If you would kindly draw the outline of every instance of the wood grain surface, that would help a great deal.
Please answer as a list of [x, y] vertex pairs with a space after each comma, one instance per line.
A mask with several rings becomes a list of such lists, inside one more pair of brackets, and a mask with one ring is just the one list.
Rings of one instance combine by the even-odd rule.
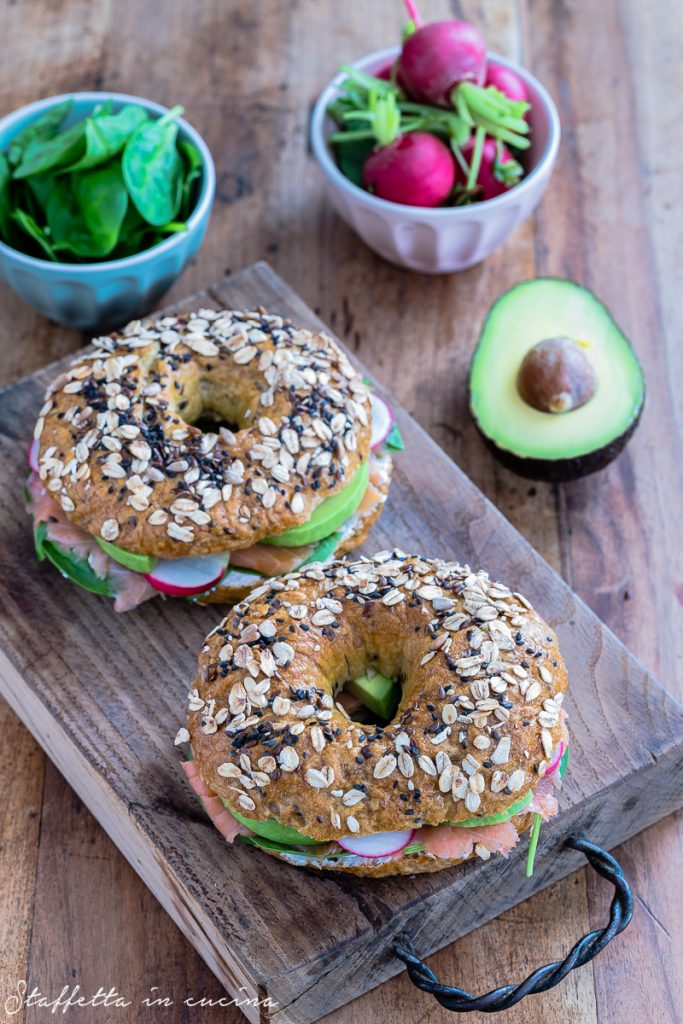
[[[184, 715], [184, 696], [195, 671], [197, 648], [216, 621], [216, 610], [174, 601], [148, 603], [123, 619], [112, 615], [109, 603], [69, 585], [47, 564], [36, 566], [19, 486], [0, 494], [0, 511], [6, 556], [0, 563], [4, 613], [0, 627], [0, 691], [234, 998], [244, 989], [251, 1000], [266, 996], [275, 1004], [271, 1011], [249, 1007], [249, 1019], [308, 1024], [395, 974], [401, 966], [390, 952], [393, 940], [407, 934], [424, 957], [571, 871], [581, 858], [562, 849], [565, 837], [581, 832], [608, 849], [680, 806], [683, 801], [683, 715], [682, 710], [389, 394], [407, 448], [396, 460], [390, 501], [364, 547], [369, 552], [397, 545], [406, 550], [456, 557], [523, 591], [556, 630], [572, 683], [567, 708], [571, 724], [571, 771], [562, 794], [560, 815], [543, 829], [533, 880], [525, 879], [525, 843], [505, 861], [473, 862], [460, 869], [411, 879], [366, 880], [302, 873], [239, 844], [227, 852], [223, 839], [201, 814], [185, 784], [170, 738]], [[313, 313], [265, 263], [258, 263], [181, 302], [179, 308], [252, 308], [259, 303], [306, 326], [323, 327]], [[29, 437], [15, 434], [18, 421], [34, 421], [46, 385], [67, 367], [69, 356], [0, 392], [0, 474], [20, 481]], [[38, 661], [26, 641], [27, 627], [36, 629], [43, 642]], [[99, 918], [89, 940], [97, 947], [105, 941], [109, 923]]]
[[[70, 89], [119, 88], [170, 103], [180, 99], [213, 150], [219, 173], [218, 200], [206, 244], [173, 292], [179, 296], [265, 255], [527, 537], [670, 688], [681, 694], [683, 571], [677, 509], [682, 497], [681, 403], [674, 386], [682, 374], [677, 290], [683, 245], [677, 216], [683, 185], [678, 167], [683, 19], [673, 0], [649, 4], [620, 0], [442, 2], [423, 0], [428, 17], [466, 16], [480, 23], [492, 48], [523, 59], [549, 87], [559, 104], [564, 133], [560, 164], [538, 214], [484, 265], [454, 278], [428, 279], [395, 270], [367, 251], [323, 202], [320, 177], [306, 149], [307, 108], [339, 62], [389, 43], [400, 16], [396, 2], [213, 2], [147, 1], [72, 0], [69, 4], [5, 3], [2, 10], [3, 60], [0, 66], [0, 113], [42, 96]], [[185, 996], [220, 998], [221, 988], [9, 711], [3, 711], [1, 739], [5, 780], [0, 855], [0, 981], [7, 992], [22, 976], [49, 993], [69, 982], [90, 990], [112, 984], [139, 1003], [153, 986], [176, 1001], [170, 1009], [137, 1009], [131, 1020], [238, 1021], [240, 1011], [184, 1007]], [[561, 487], [533, 486], [498, 468], [475, 437], [464, 406], [467, 365], [487, 306], [510, 283], [539, 272], [570, 275], [599, 291], [633, 339], [648, 375], [649, 400], [640, 430], [619, 462], [595, 479]], [[681, 815], [644, 832], [618, 852], [639, 891], [634, 926], [591, 967], [574, 974], [564, 986], [506, 1013], [505, 1024], [642, 1020], [670, 1024], [683, 1018], [680, 978], [683, 923], [680, 895]], [[431, 958], [438, 974], [477, 989], [525, 972], [552, 949], [558, 956], [607, 910], [604, 888], [580, 872]], [[14, 379], [81, 345], [80, 336], [45, 322], [4, 290], [0, 294], [2, 380]], [[417, 994], [402, 975], [333, 1016], [335, 1021], [447, 1021], [450, 1017]], [[53, 1020], [47, 1010], [29, 1010], [11, 1019]], [[126, 1011], [101, 1011], [96, 1020], [126, 1020]], [[95, 942], [101, 920], [108, 922], [106, 942]]]

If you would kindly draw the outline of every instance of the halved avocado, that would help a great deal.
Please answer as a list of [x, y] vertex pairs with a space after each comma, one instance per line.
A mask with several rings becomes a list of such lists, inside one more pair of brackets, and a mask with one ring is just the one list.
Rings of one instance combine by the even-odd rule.
[[279, 535], [266, 538], [265, 542], [277, 546], [293, 547], [314, 543], [326, 537], [335, 531], [352, 516], [360, 504], [367, 488], [369, 476], [369, 463], [367, 459], [358, 469], [351, 481], [340, 491], [325, 500], [315, 508], [310, 519], [306, 523], [290, 528]]
[[97, 542], [107, 555], [126, 568], [142, 573], [150, 573], [158, 563], [158, 558], [134, 553], [126, 551], [118, 546], [99, 537], [96, 537]]
[[292, 827], [282, 824], [274, 818], [258, 820], [243, 816], [238, 812], [227, 801], [222, 800], [233, 816], [257, 835], [274, 843], [289, 846], [312, 845], [320, 844], [320, 840], [313, 839], [301, 833]]
[[534, 793], [530, 790], [519, 800], [509, 806], [506, 810], [502, 812], [480, 817], [467, 818], [456, 822], [447, 822], [447, 824], [460, 827], [475, 827], [493, 825], [507, 821], [513, 816], [521, 812], [531, 801]]
[[37, 523], [34, 532], [34, 541], [37, 554], [40, 560], [47, 558], [65, 577], [90, 592], [105, 596], [115, 596], [108, 579], [97, 576], [87, 560], [79, 558], [53, 541], [47, 539], [47, 523]]
[[639, 421], [645, 398], [644, 374], [632, 347], [604, 305], [587, 289], [569, 280], [541, 278], [518, 284], [498, 299], [488, 314], [470, 370], [470, 408], [479, 432], [501, 462], [522, 476], [555, 481], [574, 479], [602, 468], [620, 453]]
[[371, 676], [365, 675], [346, 683], [344, 688], [359, 700], [367, 708], [379, 718], [389, 720], [393, 718], [401, 696], [401, 687], [393, 680], [377, 673]]

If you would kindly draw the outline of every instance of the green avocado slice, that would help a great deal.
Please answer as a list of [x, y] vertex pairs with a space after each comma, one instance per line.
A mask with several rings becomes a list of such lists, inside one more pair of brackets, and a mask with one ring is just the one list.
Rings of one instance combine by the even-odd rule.
[[477, 818], [470, 818], [455, 822], [447, 822], [447, 824], [460, 827], [476, 827], [499, 824], [508, 820], [513, 816], [521, 812], [531, 801], [533, 797], [533, 791], [530, 790], [519, 800], [508, 807], [505, 811]]
[[371, 676], [365, 675], [345, 683], [345, 690], [360, 700], [363, 705], [380, 718], [388, 720], [392, 719], [398, 705], [401, 693], [401, 687], [391, 679], [377, 673]]
[[56, 543], [47, 539], [47, 523], [38, 523], [34, 533], [34, 539], [37, 555], [40, 560], [46, 558], [65, 576], [81, 587], [90, 592], [105, 596], [115, 596], [108, 579], [97, 576], [87, 561], [76, 556]]
[[248, 818], [243, 816], [224, 800], [222, 801], [236, 819], [250, 829], [256, 835], [274, 843], [287, 846], [314, 845], [319, 845], [321, 841], [304, 835], [293, 828], [282, 824], [274, 818], [262, 820]]
[[96, 537], [97, 542], [107, 555], [126, 568], [141, 573], [150, 573], [158, 563], [158, 558], [152, 556], [148, 556], [126, 551], [118, 546], [99, 537]]
[[[569, 280], [541, 278], [520, 283], [496, 300], [488, 315], [472, 361], [470, 376], [470, 407], [478, 429], [502, 462], [523, 475], [547, 479], [569, 479], [600, 468], [618, 454], [638, 422], [644, 401], [645, 389], [642, 369], [631, 345], [604, 305], [588, 290]], [[566, 397], [565, 385], [586, 383], [576, 367], [583, 365], [592, 382], [579, 403], [566, 400], [569, 411], [542, 411], [523, 399], [517, 384], [521, 364], [532, 349], [551, 338], [567, 343], [578, 361], [568, 363], [560, 392]], [[558, 379], [547, 363], [546, 368], [557, 387]]]
[[369, 462], [365, 461], [361, 465], [351, 481], [339, 492], [326, 499], [314, 509], [311, 517], [306, 523], [290, 528], [279, 535], [266, 538], [265, 542], [276, 546], [295, 547], [314, 543], [325, 538], [336, 530], [353, 515], [361, 502], [367, 488], [369, 476]]
[[341, 539], [341, 532], [337, 531], [320, 541], [316, 546], [314, 550], [301, 564], [300, 568], [308, 564], [327, 561], [334, 553]]

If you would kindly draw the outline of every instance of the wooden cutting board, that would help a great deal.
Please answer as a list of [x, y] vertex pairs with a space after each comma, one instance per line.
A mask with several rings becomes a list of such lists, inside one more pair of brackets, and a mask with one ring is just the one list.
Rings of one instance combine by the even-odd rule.
[[[65, 359], [0, 392], [0, 470], [6, 482], [0, 494], [0, 691], [228, 990], [240, 1000], [271, 1001], [274, 1006], [245, 1005], [249, 1019], [308, 1024], [403, 969], [391, 952], [391, 943], [401, 932], [410, 935], [421, 957], [436, 950], [580, 866], [581, 856], [562, 849], [564, 837], [581, 830], [609, 849], [683, 804], [683, 715], [679, 706], [415, 422], [392, 401], [407, 448], [398, 456], [389, 502], [365, 550], [391, 547], [470, 562], [525, 593], [556, 630], [570, 671], [571, 764], [561, 797], [561, 814], [542, 829], [534, 877], [525, 878], [526, 841], [506, 860], [476, 861], [454, 870], [413, 878], [374, 880], [329, 876], [294, 869], [247, 846], [226, 847], [185, 784], [172, 738], [184, 717], [188, 682], [193, 678], [198, 647], [222, 612], [177, 601], [153, 601], [122, 617], [112, 614], [111, 601], [88, 594], [63, 580], [51, 566], [35, 562], [30, 524], [21, 504], [27, 445], [46, 384], [68, 363]], [[313, 313], [266, 264], [258, 263], [173, 308], [221, 305], [240, 309], [260, 304], [310, 327], [322, 326]], [[558, 956], [561, 950], [539, 950], [528, 933], [521, 934], [534, 963]], [[491, 982], [506, 981], [504, 950]]]

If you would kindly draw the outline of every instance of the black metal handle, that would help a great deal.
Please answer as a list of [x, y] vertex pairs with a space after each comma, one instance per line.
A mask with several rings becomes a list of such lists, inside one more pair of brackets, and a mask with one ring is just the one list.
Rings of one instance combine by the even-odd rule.
[[540, 967], [519, 984], [503, 986], [478, 997], [456, 987], [442, 984], [428, 965], [418, 958], [409, 938], [403, 936], [402, 941], [393, 945], [394, 954], [405, 963], [410, 980], [419, 988], [434, 995], [438, 1002], [446, 1009], [457, 1012], [479, 1011], [492, 1013], [510, 1008], [529, 994], [544, 992], [558, 984], [575, 968], [585, 965], [604, 949], [613, 938], [627, 927], [633, 914], [633, 894], [620, 866], [612, 856], [581, 834], [566, 839], [566, 845], [584, 853], [591, 866], [602, 876], [613, 884], [615, 892], [611, 905], [609, 922], [604, 928], [593, 931], [579, 940], [564, 959]]

